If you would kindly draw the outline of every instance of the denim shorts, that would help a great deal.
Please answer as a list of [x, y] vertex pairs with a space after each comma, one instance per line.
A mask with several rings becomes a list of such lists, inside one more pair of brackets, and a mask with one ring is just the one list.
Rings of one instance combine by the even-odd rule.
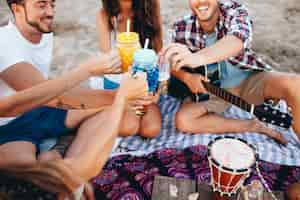
[[70, 129], [65, 126], [65, 120], [67, 115], [67, 111], [62, 109], [47, 107], [39, 107], [28, 112], [18, 117], [7, 124], [0, 127], [0, 145], [11, 142], [22, 141], [30, 142], [36, 145], [38, 152], [39, 150], [39, 146], [43, 140], [50, 138], [58, 138], [65, 135], [72, 133], [75, 129]]

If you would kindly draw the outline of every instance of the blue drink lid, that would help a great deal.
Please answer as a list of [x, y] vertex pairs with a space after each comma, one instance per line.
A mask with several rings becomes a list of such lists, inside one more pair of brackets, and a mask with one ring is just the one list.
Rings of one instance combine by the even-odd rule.
[[134, 62], [141, 64], [145, 64], [147, 65], [151, 64], [151, 65], [157, 62], [157, 56], [154, 50], [150, 49], [141, 49], [137, 50], [134, 54]]

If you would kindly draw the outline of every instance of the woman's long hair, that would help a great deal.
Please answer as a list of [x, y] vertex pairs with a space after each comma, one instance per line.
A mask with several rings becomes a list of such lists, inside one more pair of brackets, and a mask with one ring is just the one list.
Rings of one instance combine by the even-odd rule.
[[[149, 44], [149, 47], [158, 50], [158, 47], [154, 45], [156, 45], [157, 38], [161, 40], [162, 34], [162, 29], [160, 20], [160, 9], [158, 4], [158, 0], [133, 0], [132, 8], [134, 16], [133, 17], [133, 31], [139, 33], [140, 37], [140, 41], [143, 47], [146, 38], [151, 39], [151, 44]], [[108, 16], [110, 29], [112, 30], [114, 29], [113, 18], [119, 16], [120, 10], [119, 0], [102, 0], [103, 7]]]

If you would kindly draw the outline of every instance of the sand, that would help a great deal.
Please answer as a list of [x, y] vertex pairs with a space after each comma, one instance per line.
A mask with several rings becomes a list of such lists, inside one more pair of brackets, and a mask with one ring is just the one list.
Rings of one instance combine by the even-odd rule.
[[[242, 0], [248, 7], [253, 18], [255, 27], [254, 34], [253, 48], [266, 59], [265, 60], [278, 70], [292, 72], [300, 72], [300, 5], [299, 0]], [[55, 33], [54, 56], [51, 71], [52, 78], [76, 66], [88, 56], [96, 53], [98, 49], [96, 30], [96, 14], [101, 5], [100, 0], [57, 0], [57, 13], [55, 21]], [[177, 18], [189, 12], [187, 0], [165, 0], [161, 2], [161, 9], [164, 28], [166, 31]], [[6, 5], [6, 0], [0, 0], [0, 26], [7, 23], [8, 19], [12, 17], [9, 10]], [[37, 199], [53, 199], [50, 193], [45, 196]], [[21, 196], [27, 190], [20, 186], [22, 191]], [[19, 191], [12, 186], [14, 192]], [[6, 191], [2, 186], [0, 191]], [[33, 190], [31, 186], [27, 186], [31, 190]], [[22, 199], [26, 196], [22, 196]], [[34, 199], [29, 197], [28, 199]]]
[[[254, 20], [254, 36], [253, 47], [257, 52], [263, 56], [265, 60], [278, 70], [283, 71], [296, 72], [300, 72], [300, 7], [299, 0], [242, 0], [247, 5]], [[81, 62], [89, 55], [95, 54], [98, 50], [97, 36], [96, 31], [96, 14], [101, 5], [100, 0], [73, 0], [71, 1], [57, 1], [57, 9], [55, 21], [55, 34], [54, 57], [52, 67], [52, 76], [55, 76], [76, 66]], [[163, 18], [163, 23], [165, 32], [177, 18], [189, 12], [188, 4], [188, 0], [165, 0], [161, 2], [161, 10]], [[0, 25], [5, 24], [11, 16], [9, 10], [6, 5], [6, 0], [0, 0]]]

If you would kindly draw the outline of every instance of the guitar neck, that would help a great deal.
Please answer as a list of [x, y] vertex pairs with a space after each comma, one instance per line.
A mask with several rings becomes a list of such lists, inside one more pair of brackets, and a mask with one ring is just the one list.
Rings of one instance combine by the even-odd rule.
[[234, 105], [235, 105], [246, 111], [251, 112], [251, 105], [244, 100], [239, 97], [236, 96], [225, 90], [207, 82], [203, 82], [204, 87], [211, 93]]

